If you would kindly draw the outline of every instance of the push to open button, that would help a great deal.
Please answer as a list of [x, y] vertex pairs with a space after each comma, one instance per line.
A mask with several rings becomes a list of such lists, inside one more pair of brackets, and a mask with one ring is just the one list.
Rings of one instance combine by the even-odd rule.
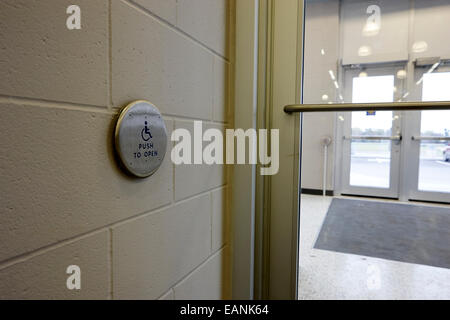
[[121, 112], [115, 128], [115, 147], [124, 169], [130, 174], [140, 178], [144, 178], [153, 174], [161, 165], [165, 156], [167, 147], [167, 132], [165, 124], [159, 111], [154, 105], [147, 101], [143, 100], [138, 100], [127, 105]]

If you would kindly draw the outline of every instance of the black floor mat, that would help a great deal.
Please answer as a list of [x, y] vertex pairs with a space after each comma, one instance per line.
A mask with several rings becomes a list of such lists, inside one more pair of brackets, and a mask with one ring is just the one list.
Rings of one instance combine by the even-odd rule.
[[315, 245], [315, 249], [320, 249], [381, 258], [385, 259], [445, 268], [450, 268], [450, 208], [402, 204], [388, 202], [366, 201], [342, 199], [333, 199]]

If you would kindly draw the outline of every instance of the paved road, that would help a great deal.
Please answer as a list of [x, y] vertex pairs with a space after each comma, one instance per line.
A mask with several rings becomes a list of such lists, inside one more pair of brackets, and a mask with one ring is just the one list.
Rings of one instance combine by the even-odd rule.
[[[376, 187], [388, 187], [389, 169], [389, 160], [360, 157], [352, 157], [351, 180], [351, 185], [366, 185]], [[450, 192], [450, 162], [439, 161], [437, 160], [421, 160], [419, 184], [419, 189], [423, 190], [432, 191]]]

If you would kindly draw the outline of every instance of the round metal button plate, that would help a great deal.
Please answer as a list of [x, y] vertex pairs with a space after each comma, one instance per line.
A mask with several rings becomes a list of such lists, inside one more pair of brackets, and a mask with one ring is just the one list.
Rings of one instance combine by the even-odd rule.
[[115, 128], [115, 144], [117, 152], [126, 170], [131, 174], [137, 177], [144, 178], [149, 176], [156, 172], [162, 163], [167, 149], [167, 130], [163, 119], [158, 109], [148, 101], [138, 100], [127, 105], [121, 112]]

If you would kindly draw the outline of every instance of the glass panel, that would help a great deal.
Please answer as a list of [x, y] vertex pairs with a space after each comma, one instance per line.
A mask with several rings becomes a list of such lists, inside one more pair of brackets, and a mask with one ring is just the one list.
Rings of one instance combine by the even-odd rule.
[[393, 102], [394, 86], [394, 75], [382, 76], [374, 76], [370, 77], [369, 76], [361, 76], [353, 78], [352, 102], [355, 103], [387, 102]]
[[[350, 185], [355, 186], [382, 188], [389, 188], [390, 184], [391, 146], [391, 141], [381, 140], [353, 139], [351, 143]], [[392, 102], [394, 91], [394, 75], [386, 76], [361, 76], [353, 78], [352, 101], [360, 103], [381, 102]], [[352, 112], [351, 126], [352, 136], [391, 136], [392, 129], [393, 111], [373, 112], [367, 112]]]
[[392, 131], [393, 111], [381, 111], [373, 112], [369, 111], [367, 112], [352, 112], [352, 135], [359, 136], [359, 135], [366, 136], [390, 136]]
[[[351, 143], [350, 185], [381, 188], [389, 188], [390, 182], [391, 142], [384, 140], [353, 139]], [[352, 112], [352, 136], [391, 136], [393, 112], [388, 111], [374, 113], [370, 112]]]
[[[450, 111], [370, 112], [365, 112], [338, 112], [304, 113], [302, 124], [301, 194], [300, 208], [299, 299], [449, 299], [450, 262], [444, 265], [440, 261], [450, 261], [450, 249], [441, 245], [449, 243], [450, 207], [442, 202], [450, 202], [450, 148], [448, 140], [412, 140], [413, 136], [449, 137], [450, 133]], [[340, 0], [306, 0], [302, 99], [305, 104], [324, 104], [429, 101], [450, 101], [450, 27], [450, 0]], [[402, 135], [402, 140], [378, 139], [374, 136], [388, 137]], [[324, 188], [334, 196], [321, 196]], [[418, 201], [439, 202], [431, 204]]]
[[423, 77], [423, 86], [422, 101], [450, 101], [450, 72], [444, 72], [440, 73], [426, 73]]
[[[420, 159], [418, 185], [419, 190], [424, 191], [445, 192], [450, 193], [450, 145], [449, 141], [430, 140], [421, 142], [420, 151]], [[450, 137], [450, 110], [443, 111], [421, 111], [421, 136], [426, 137]], [[444, 73], [428, 73], [423, 76], [423, 92], [422, 97], [424, 101], [435, 101], [450, 100], [450, 72]]]
[[351, 160], [350, 181], [350, 185], [366, 187], [389, 188], [390, 184], [390, 165], [391, 141], [376, 141], [360, 140], [358, 141], [353, 141], [351, 145]]

